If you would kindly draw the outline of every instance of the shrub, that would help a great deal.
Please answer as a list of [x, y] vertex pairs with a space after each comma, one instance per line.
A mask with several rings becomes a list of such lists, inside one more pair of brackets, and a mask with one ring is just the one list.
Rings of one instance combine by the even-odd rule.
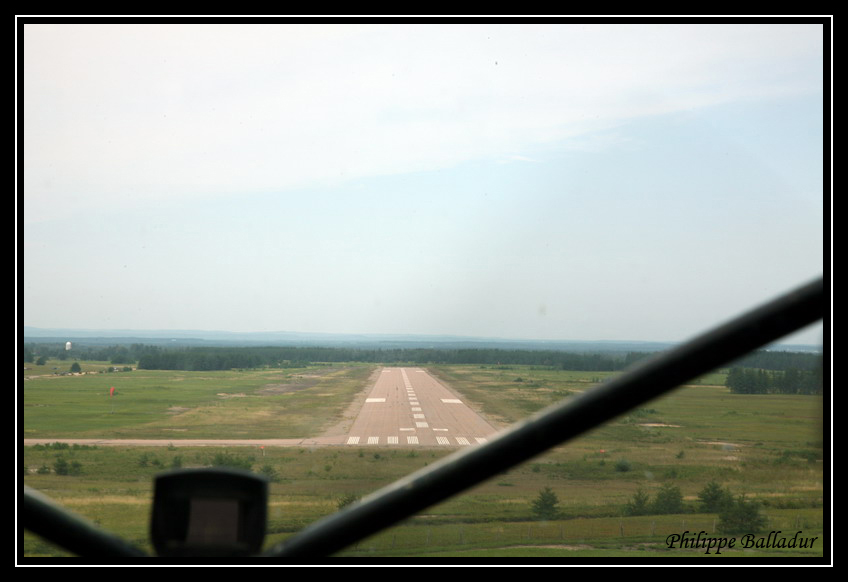
[[536, 499], [532, 502], [532, 511], [536, 518], [542, 520], [547, 520], [554, 519], [558, 512], [558, 498], [554, 492], [549, 487], [545, 487], [539, 494]]
[[80, 463], [76, 461], [69, 463], [62, 457], [58, 457], [54, 464], [54, 472], [58, 475], [80, 475], [82, 472], [82, 467]]
[[265, 464], [260, 468], [259, 473], [267, 478], [270, 482], [275, 482], [279, 480], [279, 476], [276, 470], [269, 464]]
[[702, 511], [708, 513], [720, 513], [727, 506], [733, 502], [733, 498], [729, 490], [722, 488], [716, 481], [711, 481], [699, 492], [698, 496], [701, 506]]
[[54, 463], [54, 472], [58, 475], [67, 475], [69, 471], [69, 465], [65, 459], [59, 456]]
[[337, 508], [340, 510], [345, 507], [353, 503], [357, 502], [360, 498], [357, 494], [349, 493], [340, 498], [337, 503]]
[[658, 514], [668, 514], [681, 513], [683, 510], [683, 501], [682, 494], [679, 488], [673, 485], [667, 484], [662, 487], [657, 493], [652, 506], [653, 513]]
[[246, 458], [238, 457], [224, 453], [217, 453], [213, 459], [211, 464], [216, 467], [227, 467], [246, 470], [247, 471], [251, 470], [254, 459], [252, 457]]
[[639, 488], [631, 500], [631, 501], [626, 504], [625, 509], [625, 514], [631, 516], [645, 515], [649, 513], [649, 497], [642, 488]]
[[766, 518], [760, 514], [759, 508], [759, 504], [752, 500], [748, 500], [743, 496], [739, 496], [726, 505], [719, 514], [719, 519], [718, 530], [722, 533], [753, 533], [758, 532], [765, 528], [766, 524]]

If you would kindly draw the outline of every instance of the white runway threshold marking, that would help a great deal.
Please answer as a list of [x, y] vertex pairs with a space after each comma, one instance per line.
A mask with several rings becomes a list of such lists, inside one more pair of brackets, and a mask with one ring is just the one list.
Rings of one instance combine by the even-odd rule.
[[[420, 445], [419, 436], [409, 434], [421, 429], [428, 429], [436, 433], [447, 433], [451, 430], [447, 428], [431, 428], [427, 421], [408, 376], [406, 370], [401, 369], [403, 383], [406, 389], [409, 404], [411, 408], [412, 418], [416, 428], [409, 427], [399, 427], [395, 430], [406, 433], [406, 445]], [[446, 435], [435, 437], [438, 445], [447, 446], [465, 446], [486, 443], [488, 439], [484, 437], [451, 437]], [[379, 445], [381, 436], [348, 436], [346, 441], [347, 445]], [[387, 436], [385, 442], [389, 445], [398, 445], [402, 440], [403, 436]], [[370, 397], [365, 399], [365, 403], [387, 403], [389, 398], [381, 397]], [[440, 398], [441, 403], [448, 404], [464, 404], [460, 398]], [[424, 370], [415, 370], [415, 372], [427, 374]], [[396, 395], [402, 397], [402, 392]], [[383, 370], [384, 374], [390, 370]]]

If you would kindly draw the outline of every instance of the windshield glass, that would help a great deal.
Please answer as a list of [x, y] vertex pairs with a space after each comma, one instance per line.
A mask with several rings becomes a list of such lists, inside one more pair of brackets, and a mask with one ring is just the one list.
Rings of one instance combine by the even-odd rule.
[[[151, 553], [148, 532], [153, 476], [168, 470], [228, 466], [259, 473], [269, 479], [268, 548], [305, 526], [455, 451], [488, 443], [498, 431], [824, 273], [826, 20], [655, 24], [595, 21], [415, 23], [234, 21], [200, 20], [191, 24], [112, 20], [103, 22], [19, 20], [22, 266], [18, 316], [24, 371], [18, 397], [22, 481]], [[344, 556], [622, 557], [638, 552], [706, 556], [697, 537], [731, 537], [768, 557], [821, 557], [824, 522], [821, 347], [825, 329], [819, 323], [700, 379], [345, 551]], [[25, 556], [62, 555], [57, 547], [29, 534], [20, 540]]]

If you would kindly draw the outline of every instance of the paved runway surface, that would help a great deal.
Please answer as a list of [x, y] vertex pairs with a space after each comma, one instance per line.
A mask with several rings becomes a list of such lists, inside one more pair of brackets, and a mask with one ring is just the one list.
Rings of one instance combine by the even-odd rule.
[[252, 447], [277, 446], [354, 446], [445, 447], [461, 447], [485, 442], [497, 431], [465, 404], [460, 397], [454, 394], [424, 370], [417, 368], [384, 368], [380, 372], [348, 434], [290, 439], [86, 439], [24, 439], [25, 446], [58, 442], [96, 446], [248, 446]]
[[347, 437], [346, 445], [431, 446], [467, 446], [484, 442], [497, 431], [460, 399], [424, 370], [417, 368], [384, 368], [367, 398]]

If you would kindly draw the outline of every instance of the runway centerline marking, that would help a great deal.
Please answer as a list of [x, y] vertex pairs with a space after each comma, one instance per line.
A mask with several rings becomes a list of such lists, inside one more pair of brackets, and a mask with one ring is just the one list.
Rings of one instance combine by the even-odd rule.
[[347, 445], [391, 446], [448, 446], [457, 447], [486, 442], [485, 436], [495, 431], [481, 419], [473, 417], [468, 405], [459, 394], [451, 394], [449, 389], [423, 369], [398, 367], [381, 370], [386, 377], [380, 376], [371, 388], [372, 392], [360, 401], [369, 404], [382, 404], [383, 406], [364, 406], [344, 440]]

